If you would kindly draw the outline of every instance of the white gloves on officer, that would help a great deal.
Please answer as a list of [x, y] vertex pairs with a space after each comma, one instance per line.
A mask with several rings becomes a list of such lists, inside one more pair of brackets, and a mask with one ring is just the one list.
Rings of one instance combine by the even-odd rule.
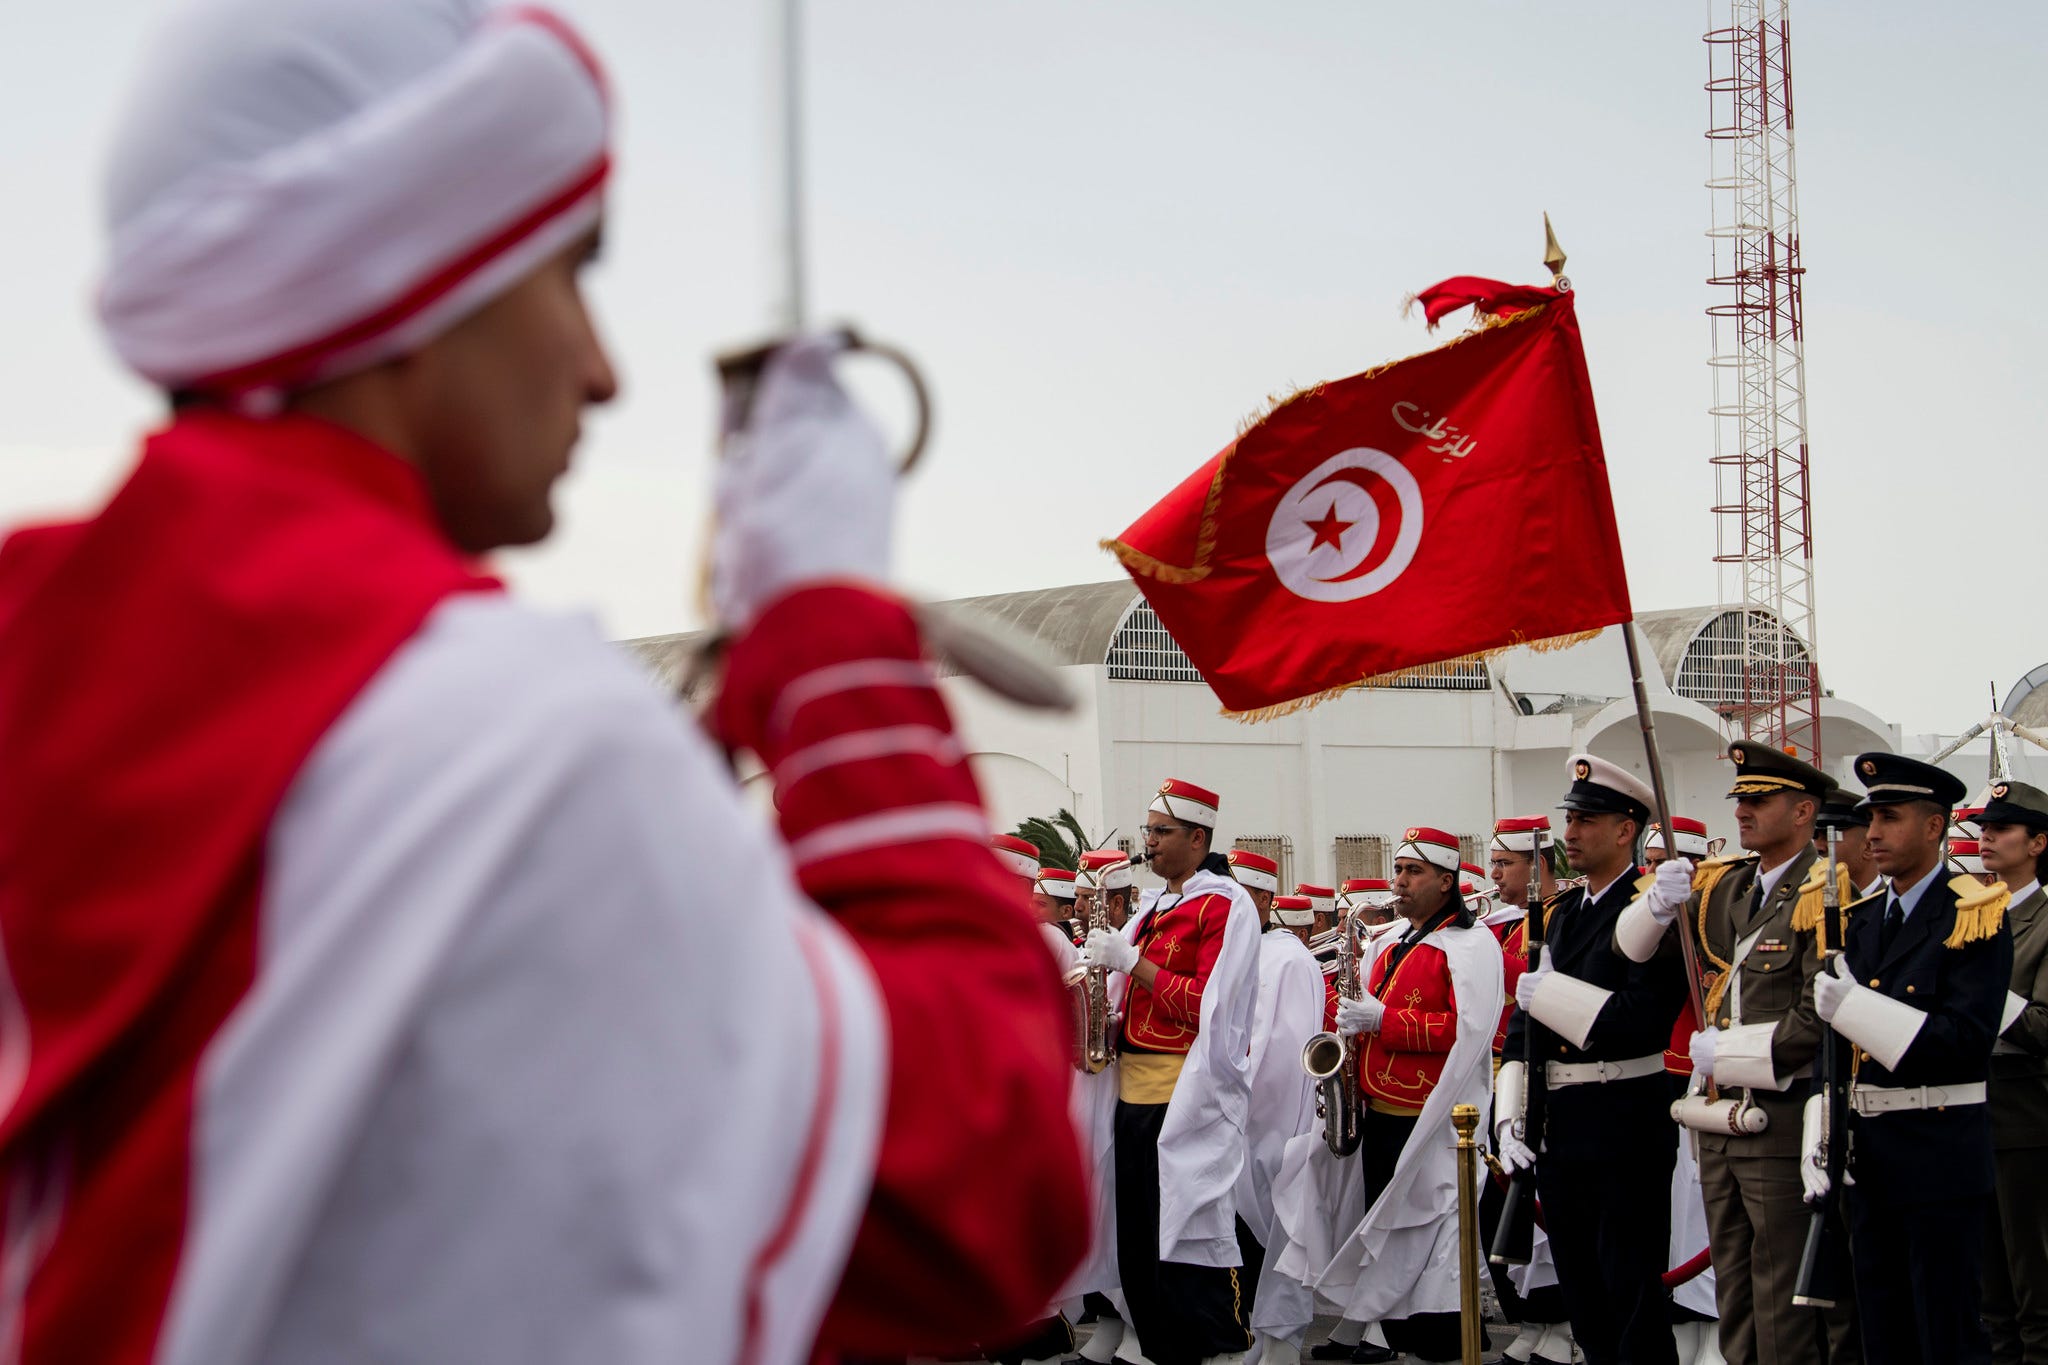
[[1653, 883], [1645, 893], [1645, 899], [1651, 914], [1658, 923], [1667, 927], [1672, 924], [1691, 893], [1694, 867], [1690, 860], [1680, 857], [1672, 857], [1659, 864], [1655, 871]]
[[1842, 1004], [1857, 987], [1857, 983], [1849, 977], [1845, 958], [1837, 956], [1831, 970], [1817, 974], [1814, 980], [1814, 997], [1816, 1012], [1821, 1020], [1832, 1023]]
[[1512, 1119], [1501, 1123], [1497, 1129], [1495, 1143], [1496, 1155], [1502, 1166], [1512, 1172], [1532, 1169], [1536, 1163], [1536, 1153], [1522, 1140], [1512, 1133]]
[[1374, 1033], [1379, 1030], [1384, 1012], [1383, 1002], [1368, 993], [1359, 999], [1339, 998], [1336, 1017], [1337, 1031], [1341, 1036], [1350, 1037], [1362, 1033]]
[[1694, 1074], [1703, 1080], [1712, 1081], [1720, 1028], [1713, 1026], [1692, 1033], [1689, 1046], [1689, 1054], [1694, 1067]]
[[1111, 971], [1129, 974], [1140, 957], [1138, 946], [1114, 931], [1100, 928], [1090, 930], [1082, 950], [1083, 965], [1104, 967]]
[[712, 549], [711, 592], [718, 618], [731, 629], [745, 628], [765, 606], [799, 584], [830, 579], [885, 580], [888, 572], [897, 476], [880, 433], [855, 406], [833, 374], [832, 361], [845, 347], [841, 336], [806, 336], [783, 347], [766, 364], [744, 427], [729, 409], [715, 491], [717, 522]]
[[1542, 967], [1522, 973], [1516, 986], [1515, 997], [1517, 1004], [1526, 1012], [1530, 1010], [1531, 1002], [1542, 981], [1550, 975], [1551, 971], [1550, 967]]

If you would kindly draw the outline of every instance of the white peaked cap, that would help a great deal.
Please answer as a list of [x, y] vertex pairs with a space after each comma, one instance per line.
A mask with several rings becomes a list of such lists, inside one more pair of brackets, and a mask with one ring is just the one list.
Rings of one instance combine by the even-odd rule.
[[193, 388], [236, 396], [281, 391], [370, 366], [417, 349], [525, 277], [596, 224], [609, 167], [609, 108], [603, 77], [591, 52], [563, 20], [535, 6], [491, 10], [481, 0], [190, 0], [153, 43], [116, 138], [107, 184], [108, 262], [99, 300], [102, 321], [117, 353], [142, 376], [168, 389]]

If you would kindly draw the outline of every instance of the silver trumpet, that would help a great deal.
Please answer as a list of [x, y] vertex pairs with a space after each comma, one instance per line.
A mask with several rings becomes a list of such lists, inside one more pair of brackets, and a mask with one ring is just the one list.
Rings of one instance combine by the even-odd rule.
[[[1344, 1158], [1356, 1152], [1362, 1140], [1361, 1109], [1355, 1039], [1346, 1038], [1333, 1031], [1320, 1031], [1304, 1044], [1302, 1064], [1306, 1074], [1317, 1083], [1316, 1110], [1323, 1123], [1324, 1141], [1333, 1154]], [[1360, 998], [1358, 928], [1355, 916], [1347, 916], [1338, 929], [1336, 989], [1340, 999]]]

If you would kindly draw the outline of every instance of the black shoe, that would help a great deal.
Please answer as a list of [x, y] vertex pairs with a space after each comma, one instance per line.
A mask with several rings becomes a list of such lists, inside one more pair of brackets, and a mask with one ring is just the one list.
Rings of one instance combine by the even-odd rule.
[[1333, 1341], [1327, 1341], [1308, 1349], [1304, 1354], [1308, 1359], [1334, 1361], [1349, 1361], [1352, 1357], [1353, 1346]]
[[1355, 1365], [1382, 1365], [1400, 1359], [1400, 1354], [1386, 1347], [1362, 1341], [1351, 1352], [1349, 1359]]

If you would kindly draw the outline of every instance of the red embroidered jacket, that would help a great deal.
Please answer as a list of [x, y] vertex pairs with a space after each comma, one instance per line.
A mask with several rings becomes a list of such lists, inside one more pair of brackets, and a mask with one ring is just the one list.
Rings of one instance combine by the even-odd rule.
[[1125, 996], [1123, 1042], [1139, 1050], [1182, 1055], [1191, 1050], [1199, 1028], [1202, 996], [1221, 951], [1230, 905], [1227, 896], [1211, 893], [1155, 907], [1136, 936], [1141, 958], [1159, 966], [1157, 988], [1146, 988], [1133, 975]]

